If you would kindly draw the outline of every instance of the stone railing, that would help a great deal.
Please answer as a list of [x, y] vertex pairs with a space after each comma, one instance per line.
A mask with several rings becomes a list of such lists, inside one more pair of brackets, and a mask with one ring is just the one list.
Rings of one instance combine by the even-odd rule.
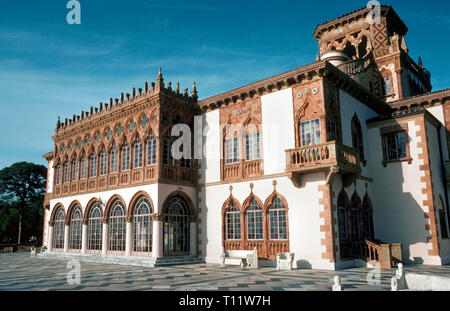
[[363, 246], [362, 251], [362, 258], [368, 262], [378, 262], [380, 269], [392, 269], [393, 267], [397, 267], [398, 264], [402, 262], [402, 245], [399, 243], [389, 244], [378, 241], [375, 242], [367, 240]]
[[289, 240], [278, 240], [280, 241], [272, 240], [258, 240], [254, 241], [248, 240], [225, 240], [224, 245], [225, 250], [251, 250], [255, 248], [257, 249], [260, 258], [266, 258], [272, 260], [276, 260], [278, 253], [289, 252]]
[[241, 160], [240, 162], [231, 164], [225, 164], [223, 171], [223, 179], [226, 181], [241, 179], [249, 178], [263, 175], [263, 163], [261, 159], [253, 160], [247, 161]]
[[341, 144], [337, 142], [329, 142], [327, 143], [302, 147], [294, 149], [286, 150], [286, 166], [287, 171], [294, 171], [324, 167], [334, 165], [338, 165], [352, 171], [359, 171], [360, 169], [358, 153], [355, 149]]

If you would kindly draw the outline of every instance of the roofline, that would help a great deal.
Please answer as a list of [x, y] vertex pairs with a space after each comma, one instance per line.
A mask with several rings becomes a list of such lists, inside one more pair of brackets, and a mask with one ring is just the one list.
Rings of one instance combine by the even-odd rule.
[[[318, 39], [320, 38], [319, 34], [322, 29], [328, 28], [337, 24], [339, 24], [345, 21], [348, 21], [362, 17], [367, 16], [372, 9], [372, 7], [363, 7], [363, 8], [343, 15], [332, 20], [317, 25], [313, 34], [314, 38]], [[392, 7], [391, 5], [381, 5], [382, 13], [384, 17], [391, 12], [393, 13], [396, 18], [401, 24], [400, 26], [404, 28], [405, 35], [408, 31], [408, 28]]]
[[416, 106], [431, 106], [439, 102], [443, 103], [450, 100], [450, 88], [441, 90], [434, 92], [428, 93], [407, 98], [392, 102], [389, 103], [390, 107], [396, 110], [399, 110]]
[[262, 80], [253, 83], [212, 97], [199, 101], [199, 106], [203, 112], [210, 111], [217, 109], [224, 105], [252, 98], [256, 95], [260, 96], [287, 88], [295, 84], [299, 84], [305, 81], [311, 80], [314, 76], [327, 77], [334, 81], [340, 88], [347, 92], [378, 113], [383, 114], [389, 114], [391, 109], [384, 100], [367, 90], [328, 61], [320, 61]]
[[423, 115], [425, 119], [431, 123], [434, 126], [438, 128], [442, 125], [440, 121], [423, 106], [419, 106], [417, 107], [409, 107], [405, 109], [393, 112], [390, 116], [382, 116], [371, 119], [366, 121], [366, 124], [371, 127], [375, 127], [379, 124], [391, 121], [398, 120], [415, 116]]
[[54, 152], [52, 151], [50, 152], [49, 152], [43, 155], [42, 157], [48, 161], [52, 160], [54, 157]]

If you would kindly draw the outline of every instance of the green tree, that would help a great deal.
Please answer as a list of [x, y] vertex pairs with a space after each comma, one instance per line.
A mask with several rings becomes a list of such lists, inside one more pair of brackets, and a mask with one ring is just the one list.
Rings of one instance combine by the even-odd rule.
[[26, 162], [19, 162], [0, 170], [0, 200], [7, 202], [10, 208], [2, 209], [6, 215], [15, 215], [10, 211], [12, 206], [18, 213], [18, 224], [17, 243], [21, 244], [22, 226], [24, 215], [27, 223], [35, 223], [31, 219], [42, 215], [42, 211], [35, 212], [39, 209], [41, 210], [46, 188], [46, 182], [47, 170], [45, 166]]

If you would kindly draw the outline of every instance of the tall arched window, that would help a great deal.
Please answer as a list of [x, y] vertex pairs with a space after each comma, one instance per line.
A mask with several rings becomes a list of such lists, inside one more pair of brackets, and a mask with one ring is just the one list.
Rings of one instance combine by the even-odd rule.
[[365, 161], [364, 151], [363, 138], [362, 128], [359, 120], [355, 112], [354, 118], [353, 116], [351, 123], [352, 139], [352, 144], [353, 148], [357, 150], [359, 154], [360, 161], [363, 162]]
[[89, 177], [96, 177], [97, 175], [97, 154], [96, 156], [95, 151], [92, 151], [92, 154], [90, 156], [90, 162], [89, 173]]
[[65, 223], [65, 215], [63, 207], [59, 207], [55, 214], [53, 229], [53, 239], [52, 243], [53, 249], [60, 250], [64, 249], [64, 245]]
[[254, 199], [250, 202], [250, 206], [246, 209], [247, 231], [247, 236], [249, 240], [261, 240], [264, 238], [263, 233], [263, 218], [262, 207], [258, 205], [258, 202]]
[[122, 158], [121, 165], [121, 169], [122, 171], [129, 170], [130, 168], [130, 147], [127, 142], [128, 141], [125, 141], [121, 149], [121, 154]]
[[241, 238], [241, 214], [240, 210], [236, 205], [235, 201], [231, 200], [228, 204], [228, 206], [225, 212], [225, 217], [226, 221], [225, 225], [226, 233], [226, 239], [229, 240], [240, 240]]
[[189, 253], [190, 244], [190, 240], [189, 211], [188, 206], [183, 198], [179, 196], [174, 196], [163, 206], [164, 214], [164, 253], [167, 255], [180, 255]]
[[108, 249], [112, 252], [125, 252], [125, 234], [126, 230], [125, 217], [125, 210], [124, 206], [120, 200], [115, 200], [111, 207], [109, 215], [109, 245]]
[[347, 240], [348, 236], [348, 232], [347, 227], [348, 229], [347, 220], [347, 215], [349, 206], [348, 201], [347, 195], [343, 192], [341, 192], [338, 198], [337, 206], [338, 210], [338, 220], [339, 236], [340, 240]]
[[272, 202], [272, 204], [269, 208], [268, 213], [269, 217], [270, 237], [271, 240], [285, 240], [288, 238], [287, 223], [287, 216], [286, 207], [281, 201], [280, 197], [275, 197]]
[[78, 180], [78, 166], [79, 168], [78, 163], [79, 163], [77, 158], [75, 158], [72, 162], [72, 181], [74, 181]]
[[141, 168], [143, 164], [143, 145], [140, 139], [138, 137], [134, 143], [134, 167], [132, 168]]
[[111, 173], [115, 173], [118, 172], [118, 149], [116, 145], [114, 143], [113, 145], [110, 152], [111, 165], [110, 168]]
[[84, 155], [81, 160], [81, 169], [80, 178], [83, 179], [87, 178], [87, 174], [88, 160], [86, 156], [87, 155]]
[[157, 144], [156, 139], [153, 133], [153, 131], [149, 136], [147, 142], [147, 165], [152, 165], [156, 164], [156, 158]]
[[361, 236], [360, 223], [360, 213], [361, 201], [358, 195], [356, 193], [352, 195], [351, 204], [351, 232], [352, 240], [355, 241], [359, 241]]
[[82, 211], [80, 206], [75, 206], [72, 211], [70, 218], [70, 228], [69, 233], [70, 231], [69, 240], [69, 249], [74, 250], [81, 250], [82, 234]]
[[70, 164], [68, 160], [64, 163], [64, 183], [68, 183], [70, 180]]
[[374, 239], [373, 215], [373, 211], [371, 201], [368, 195], [366, 194], [363, 200], [363, 212], [362, 210], [363, 216], [363, 227], [364, 235], [365, 239], [372, 240]]
[[96, 201], [91, 208], [89, 213], [88, 224], [88, 244], [87, 249], [91, 252], [100, 252], [102, 249], [102, 233], [103, 215], [102, 210], [100, 204]]
[[62, 176], [62, 169], [61, 165], [57, 165], [56, 170], [56, 184], [61, 184]]
[[100, 175], [106, 175], [107, 173], [107, 154], [104, 148], [102, 148], [102, 149], [99, 156], [100, 167], [98, 168], [100, 169], [99, 172]]
[[441, 237], [444, 239], [448, 239], [449, 237], [448, 226], [447, 221], [447, 217], [445, 209], [445, 205], [443, 200], [441, 196], [439, 196], [439, 200], [438, 213], [439, 220], [441, 231]]
[[152, 211], [152, 207], [149, 201], [146, 197], [142, 197], [135, 203], [134, 209], [133, 222], [134, 252], [139, 253], [148, 253], [152, 251], [152, 216], [151, 218]]

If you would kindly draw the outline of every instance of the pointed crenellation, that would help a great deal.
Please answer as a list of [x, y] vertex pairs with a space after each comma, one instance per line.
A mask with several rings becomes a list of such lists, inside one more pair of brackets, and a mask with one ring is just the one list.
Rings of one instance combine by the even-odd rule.
[[104, 103], [100, 102], [99, 109], [99, 111], [103, 111], [103, 104]]
[[188, 88], [185, 88], [184, 91], [183, 96], [188, 97], [189, 96], [188, 93]]
[[120, 104], [123, 104], [124, 100], [124, 94], [122, 91], [120, 98]]
[[129, 101], [130, 99], [130, 95], [128, 92], [126, 95], [126, 100]]
[[198, 98], [198, 94], [195, 81], [194, 80], [191, 92], [191, 97], [195, 100], [199, 99]]
[[172, 82], [169, 82], [166, 90], [170, 93], [172, 93]]
[[90, 110], [89, 116], [92, 116], [93, 115], [93, 111], [94, 111], [93, 107], [91, 105]]
[[144, 90], [145, 94], [148, 93], [148, 82], [146, 81], [144, 86]]
[[136, 96], [136, 88], [132, 88], [132, 98], [133, 100]]
[[158, 92], [162, 91], [164, 88], [164, 81], [162, 73], [162, 69], [160, 67], [159, 70], [158, 75], [155, 86], [155, 91]]
[[178, 81], [176, 84], [176, 94], [180, 94], [180, 85]]

